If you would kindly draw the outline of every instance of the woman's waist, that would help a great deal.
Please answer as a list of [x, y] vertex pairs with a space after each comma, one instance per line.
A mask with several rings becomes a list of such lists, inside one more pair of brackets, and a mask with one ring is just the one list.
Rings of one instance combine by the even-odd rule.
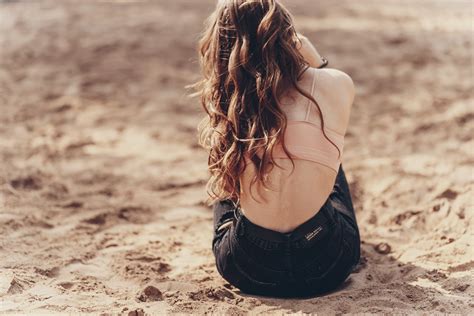
[[274, 166], [266, 177], [266, 187], [260, 182], [251, 183], [256, 175], [255, 167], [246, 168], [240, 179], [240, 203], [243, 213], [252, 221], [260, 226], [279, 231], [286, 232], [290, 231], [309, 218], [317, 213], [326, 200], [333, 189], [336, 176], [335, 172], [327, 167], [303, 160], [296, 160], [293, 171], [290, 160], [278, 159], [279, 166]]
[[332, 203], [329, 197], [319, 209], [314, 212], [307, 218], [305, 218], [290, 229], [286, 230], [280, 229], [266, 225], [269, 221], [268, 220], [264, 223], [259, 223], [249, 216], [244, 214], [244, 210], [241, 204], [234, 211], [236, 221], [235, 234], [241, 236], [246, 236], [243, 240], [251, 240], [253, 244], [260, 246], [261, 249], [271, 249], [285, 251], [286, 247], [295, 248], [312, 248], [319, 244], [319, 240], [333, 234], [337, 231], [336, 226], [340, 222], [334, 211]]
[[330, 187], [328, 190], [323, 190], [309, 194], [305, 194], [303, 189], [298, 193], [293, 192], [289, 193], [270, 192], [265, 192], [265, 194], [256, 196], [256, 192], [253, 192], [254, 195], [260, 201], [257, 201], [248, 194], [241, 194], [240, 201], [240, 209], [243, 215], [250, 221], [255, 224], [264, 228], [283, 233], [287, 233], [292, 231], [303, 223], [317, 214], [325, 203], [331, 191]]

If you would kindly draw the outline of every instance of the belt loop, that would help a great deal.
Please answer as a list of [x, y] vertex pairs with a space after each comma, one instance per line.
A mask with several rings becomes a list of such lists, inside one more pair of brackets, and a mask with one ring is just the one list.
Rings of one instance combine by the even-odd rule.
[[240, 214], [238, 214], [238, 209], [240, 206], [240, 198], [239, 196], [237, 202], [235, 202], [232, 200], [231, 200], [234, 205], [234, 218], [237, 220], [240, 216]]
[[331, 200], [329, 199], [327, 200], [327, 204], [324, 208], [325, 214], [331, 224], [335, 224], [336, 223], [335, 212], [337, 212], [333, 205]]
[[237, 202], [235, 202], [232, 200], [231, 200], [234, 205], [235, 209], [236, 208], [240, 206], [240, 197], [238, 197], [237, 200]]
[[235, 234], [239, 236], [243, 236], [245, 232], [245, 224], [244, 219], [241, 213], [240, 212], [238, 207], [235, 207], [234, 210], [235, 225], [234, 230], [235, 228]]
[[240, 224], [238, 226], [238, 232], [237, 232], [239, 236], [243, 236], [245, 233], [245, 223], [241, 217], [240, 219]]
[[234, 207], [233, 212], [234, 218], [236, 222], [240, 216], [240, 214], [238, 214], [238, 207]]

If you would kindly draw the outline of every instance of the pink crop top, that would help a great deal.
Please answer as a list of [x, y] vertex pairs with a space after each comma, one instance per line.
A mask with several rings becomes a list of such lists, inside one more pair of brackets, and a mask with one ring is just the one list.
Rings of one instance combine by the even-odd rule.
[[[310, 121], [311, 108], [315, 106], [309, 99], [304, 119], [287, 119], [287, 128], [284, 136], [285, 140], [285, 144], [293, 159], [299, 159], [311, 161], [324, 165], [332, 169], [337, 173], [340, 167], [344, 143], [344, 136], [337, 132], [326, 127], [325, 128], [326, 135], [334, 144], [328, 141], [324, 135], [321, 126], [312, 122], [318, 119], [318, 117]], [[273, 158], [288, 158], [280, 143], [273, 150]], [[315, 76], [314, 75], [311, 90], [311, 95], [314, 95]], [[314, 112], [318, 112], [316, 109]]]
[[[321, 127], [308, 121], [288, 121], [285, 136], [285, 144], [293, 159], [300, 159], [307, 160], [322, 164], [332, 169], [337, 173], [341, 160], [338, 149], [342, 153], [344, 142], [344, 136], [326, 128], [325, 127], [326, 135], [337, 147], [337, 148], [324, 137]], [[288, 158], [281, 145], [277, 145], [272, 153], [274, 158]]]

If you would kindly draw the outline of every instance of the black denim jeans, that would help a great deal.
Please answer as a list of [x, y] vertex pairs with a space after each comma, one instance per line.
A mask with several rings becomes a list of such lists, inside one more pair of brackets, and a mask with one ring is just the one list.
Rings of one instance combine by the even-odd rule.
[[[344, 171], [341, 164], [332, 192], [318, 213], [289, 233], [283, 233], [264, 228], [249, 221], [241, 212], [240, 208], [231, 200], [222, 200], [214, 204], [214, 235], [212, 246], [218, 272], [227, 281], [245, 293], [267, 296], [286, 297], [300, 297], [317, 295], [333, 290], [343, 283], [359, 262], [360, 254], [360, 236], [349, 189]], [[228, 221], [233, 222], [228, 227], [218, 231], [219, 226]]]

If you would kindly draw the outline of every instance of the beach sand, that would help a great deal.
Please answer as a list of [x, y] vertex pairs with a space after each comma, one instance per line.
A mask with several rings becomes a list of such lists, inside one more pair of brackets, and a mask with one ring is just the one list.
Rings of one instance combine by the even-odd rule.
[[303, 299], [278, 299], [247, 295], [228, 285], [217, 273], [211, 251], [212, 211], [204, 204], [207, 175], [207, 153], [197, 145], [197, 125], [204, 114], [197, 99], [189, 98], [184, 86], [200, 78], [195, 45], [205, 17], [212, 11], [214, 1], [206, 0], [149, 1], [0, 1], [0, 313], [66, 313], [183, 314], [318, 313], [322, 315], [346, 313], [449, 313], [468, 314], [474, 312], [473, 251], [473, 72], [472, 3], [468, 1], [425, 0], [345, 1], [286, 1], [300, 31], [308, 37], [333, 66], [350, 74], [355, 82], [357, 94], [351, 116], [343, 162], [352, 191], [363, 243], [360, 265], [339, 290], [322, 297]]

